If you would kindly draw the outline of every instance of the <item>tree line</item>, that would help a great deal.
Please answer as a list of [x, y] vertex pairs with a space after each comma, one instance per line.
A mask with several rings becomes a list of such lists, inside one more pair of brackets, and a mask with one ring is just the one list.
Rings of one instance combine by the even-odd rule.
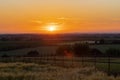
[[[99, 50], [100, 49], [94, 48], [92, 48], [88, 45], [90, 44], [84, 43], [76, 43], [78, 44], [70, 45], [63, 45], [59, 46], [56, 50], [56, 54], [39, 54], [41, 53], [36, 50], [29, 51], [28, 53], [20, 57], [37, 57], [52, 56], [61, 56], [76, 57], [109, 57], [107, 56], [112, 57], [120, 57], [120, 50], [118, 49], [111, 48], [107, 49], [104, 53]], [[3, 57], [9, 57], [9, 56], [5, 54], [3, 55], [1, 56]]]
[[120, 50], [119, 49], [111, 48], [108, 49], [104, 52], [103, 52], [96, 48], [92, 48], [88, 45], [90, 44], [80, 43], [76, 43], [78, 44], [70, 45], [65, 45], [59, 46], [56, 52], [57, 55], [62, 56], [66, 56], [66, 51], [69, 55], [70, 54], [76, 57], [109, 57], [107, 56], [114, 57], [120, 57]]

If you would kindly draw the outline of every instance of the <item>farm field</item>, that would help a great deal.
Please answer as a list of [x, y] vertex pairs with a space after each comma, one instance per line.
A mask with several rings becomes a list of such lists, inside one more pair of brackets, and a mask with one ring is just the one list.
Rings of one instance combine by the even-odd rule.
[[[69, 60], [71, 59], [65, 59], [65, 58], [63, 59], [58, 57], [54, 58], [56, 57], [52, 57], [52, 61], [51, 58], [49, 56], [47, 57], [43, 57], [43, 59], [27, 59], [26, 60], [22, 59], [21, 60], [17, 59], [13, 60], [15, 59], [0, 59], [0, 62], [7, 62], [9, 63], [14, 62], [12, 63], [19, 62], [25, 62], [29, 63], [28, 62], [36, 64], [37, 61], [37, 63], [41, 63], [41, 60], [42, 60], [42, 63], [44, 63], [44, 62], [48, 64], [50, 63], [51, 64], [61, 64], [65, 66], [66, 64], [68, 68], [68, 66], [71, 66], [73, 68], [72, 66], [74, 65], [74, 66], [78, 65], [76, 66], [80, 65], [79, 66], [83, 65], [83, 66], [85, 65], [86, 67], [86, 63], [88, 65], [89, 63], [89, 67], [91, 67], [95, 66], [95, 59], [93, 58], [84, 58], [84, 60], [81, 59], [83, 58], [76, 58]], [[37, 43], [36, 41], [36, 44], [34, 44], [35, 42], [29, 44], [29, 42], [26, 44], [23, 42], [20, 43], [16, 42], [12, 45], [11, 46], [11, 41], [6, 43], [5, 44], [1, 42], [0, 43], [1, 44], [0, 47], [2, 47], [3, 45], [4, 48], [8, 46], [8, 47], [13, 46], [15, 47], [19, 45], [23, 45], [28, 46], [27, 48], [12, 50], [8, 51], [0, 51], [0, 56], [4, 55], [5, 54], [9, 56], [14, 56], [12, 55], [19, 56], [25, 55], [29, 52], [33, 50], [35, 50], [39, 52], [39, 54], [44, 54], [44, 56], [47, 56], [49, 54], [55, 54], [56, 52], [56, 50], [58, 46], [45, 46], [33, 47], [33, 44], [36, 45]], [[96, 61], [96, 68], [101, 71], [106, 72], [108, 72], [108, 59], [106, 58], [97, 58]], [[120, 49], [120, 45], [118, 45], [114, 44], [110, 45], [106, 44], [108, 45], [90, 45], [91, 48], [96, 48], [100, 50], [101, 52], [105, 53], [106, 50], [110, 48], [113, 48]], [[114, 74], [118, 73], [116, 74], [120, 73], [120, 64], [119, 64], [110, 63], [110, 70], [109, 72]], [[119, 63], [120, 61], [120, 59], [119, 58], [113, 59], [115, 58], [111, 58], [111, 62], [117, 62]], [[28, 48], [30, 46], [28, 45], [32, 45], [32, 47]], [[62, 65], [57, 66], [59, 67]], [[44, 59], [46, 60], [43, 60]]]
[[120, 51], [120, 44], [110, 44], [112, 45], [108, 44], [107, 45], [103, 44], [105, 45], [90, 45], [91, 48], [96, 48], [100, 50], [100, 51], [104, 53], [107, 49], [111, 49], [111, 48], [115, 49], [119, 49]]
[[2, 51], [0, 52], [0, 56], [2, 56], [4, 54], [11, 56], [16, 55], [14, 56], [19, 56], [24, 55], [33, 50], [37, 50], [40, 54], [46, 54], [44, 55], [49, 54], [55, 54], [57, 47], [55, 46], [44, 46], [42, 47], [30, 48], [20, 49], [7, 51]]
[[32, 47], [39, 46], [43, 44], [43, 42], [39, 41], [0, 41], [0, 48], [1, 50], [7, 48], [13, 49], [11, 48], [15, 49], [13, 48], [21, 48], [24, 47], [22, 48], [27, 47]]
[[[109, 72], [112, 74], [120, 74], [120, 64], [116, 64], [112, 63], [110, 65], [110, 71]], [[97, 64], [97, 69], [100, 70], [107, 72], [108, 72], [108, 65], [107, 63], [97, 63], [96, 66]]]
[[16, 62], [18, 63], [0, 63], [0, 80], [105, 80], [103, 79], [108, 80], [119, 80], [120, 78], [120, 77], [106, 76], [108, 75], [103, 72], [98, 71], [96, 72], [95, 73], [94, 67], [88, 67], [86, 66], [82, 67], [82, 66], [70, 67], [70, 66], [66, 68], [67, 67], [61, 66], [61, 67], [53, 65], [48, 64], [44, 64], [28, 63], [20, 63]]
[[44, 41], [39, 40], [35, 41], [0, 41], [0, 51], [9, 51], [22, 49], [31, 48], [41, 47], [42, 46], [43, 47], [47, 45], [48, 46], [49, 46], [53, 45], [51, 46], [55, 45], [56, 42], [52, 41]]
[[[47, 54], [53, 53], [54, 54], [55, 53], [58, 46], [40, 46], [42, 47], [29, 48], [21, 49], [6, 51], [0, 51], [0, 56], [4, 54], [11, 55], [24, 55], [28, 53], [28, 52], [32, 50], [37, 50], [40, 54], [44, 54], [42, 53]], [[119, 49], [120, 51], [120, 45], [113, 44], [115, 45], [111, 44], [113, 45], [90, 45], [91, 48], [96, 48], [102, 52], [105, 53], [106, 50], [110, 48]]]
[[100, 58], [94, 59], [96, 58], [91, 58], [85, 57], [87, 58], [83, 57], [85, 58], [77, 57], [71, 58], [63, 57], [65, 58], [61, 57], [41, 57], [35, 58], [25, 57], [27, 58], [21, 57], [17, 57], [19, 58], [2, 58], [1, 57], [0, 62], [9, 63], [21, 62], [28, 63], [34, 63], [41, 64], [39, 63], [46, 64], [56, 65], [60, 67], [63, 66], [67, 68], [70, 67], [72, 68], [77, 67], [85, 66], [92, 67], [96, 67], [96, 69], [102, 71], [106, 73], [109, 73], [113, 75], [118, 75], [120, 72], [120, 59], [116, 58], [111, 58], [110, 63], [110, 70], [108, 70], [108, 64], [109, 66], [108, 59], [106, 58]]

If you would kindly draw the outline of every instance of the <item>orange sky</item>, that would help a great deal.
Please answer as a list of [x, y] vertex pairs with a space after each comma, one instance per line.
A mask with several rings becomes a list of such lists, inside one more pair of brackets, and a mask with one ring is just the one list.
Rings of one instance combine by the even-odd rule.
[[0, 3], [0, 33], [51, 33], [47, 31], [45, 27], [50, 24], [53, 23], [57, 25], [58, 25], [57, 30], [53, 33], [75, 33], [73, 32], [82, 33], [101, 33], [120, 32], [120, 0], [1, 0]]

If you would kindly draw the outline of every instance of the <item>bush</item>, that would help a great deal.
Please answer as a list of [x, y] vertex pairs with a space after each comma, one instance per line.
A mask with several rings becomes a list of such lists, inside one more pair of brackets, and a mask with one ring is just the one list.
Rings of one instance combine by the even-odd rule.
[[95, 57], [104, 57], [104, 54], [99, 50], [95, 48], [94, 48], [90, 50], [90, 55], [88, 56]]
[[82, 44], [78, 43], [80, 44], [75, 44], [73, 47], [74, 52], [76, 56], [88, 56], [90, 51], [89, 45], [87, 44]]
[[31, 51], [27, 53], [26, 57], [39, 57], [39, 52], [35, 50], [33, 51]]
[[70, 54], [71, 56], [73, 52], [72, 46], [68, 45], [62, 45], [61, 47], [60, 45], [56, 51], [56, 55], [59, 56], [66, 56], [66, 53]]
[[5, 58], [10, 57], [6, 54], [3, 54], [1, 57]]

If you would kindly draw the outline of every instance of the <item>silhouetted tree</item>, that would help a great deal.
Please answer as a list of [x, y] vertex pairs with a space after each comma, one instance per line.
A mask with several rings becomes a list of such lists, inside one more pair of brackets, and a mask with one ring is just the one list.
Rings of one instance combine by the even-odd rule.
[[73, 51], [72, 46], [68, 45], [62, 45], [61, 47], [60, 45], [56, 51], [56, 55], [59, 56], [66, 56], [66, 52], [67, 53], [71, 54]]
[[95, 42], [95, 44], [98, 44], [99, 43], [96, 39]]
[[31, 51], [27, 53], [26, 57], [39, 57], [39, 52], [35, 50], [33, 51]]
[[1, 57], [5, 58], [10, 57], [6, 54], [3, 54]]
[[102, 44], [106, 43], [105, 42], [104, 38], [103, 40], [102, 38], [99, 43]]
[[104, 55], [101, 51], [95, 48], [92, 48], [90, 51], [90, 56], [92, 57], [96, 56], [97, 57], [103, 57]]
[[89, 45], [87, 44], [81, 44], [79, 43], [78, 45], [78, 43], [74, 45], [73, 48], [74, 52], [76, 56], [88, 56], [90, 51]]

